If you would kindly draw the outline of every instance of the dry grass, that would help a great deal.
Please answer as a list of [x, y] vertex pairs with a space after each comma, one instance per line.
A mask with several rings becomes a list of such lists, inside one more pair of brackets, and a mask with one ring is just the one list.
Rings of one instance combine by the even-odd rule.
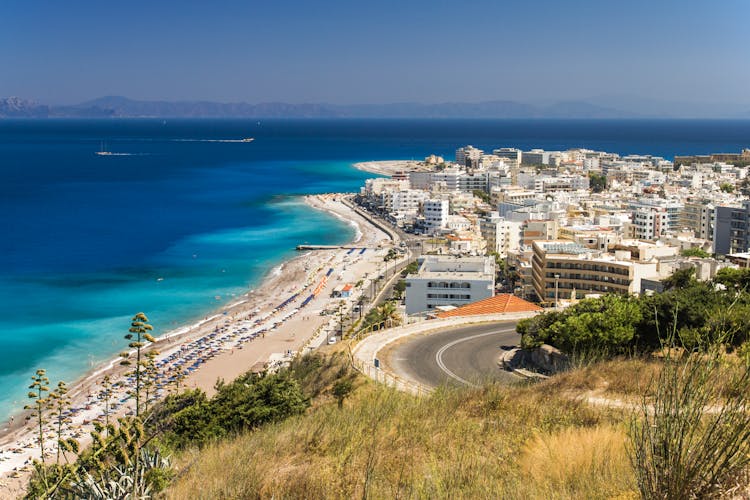
[[[524, 464], [539, 462], [540, 471], [561, 466], [564, 455], [536, 452], [542, 442], [567, 447], [578, 437], [591, 440], [579, 448], [578, 463], [566, 467], [557, 480], [565, 492], [600, 492], [613, 495], [630, 493], [630, 480], [612, 481], [612, 476], [622, 471], [622, 449], [615, 447], [612, 427], [621, 417], [607, 410], [597, 409], [533, 386], [509, 388], [492, 384], [476, 390], [442, 389], [422, 400], [361, 379], [341, 410], [332, 402], [316, 405], [309, 413], [209, 447], [197, 455], [186, 454], [180, 458], [181, 466], [192, 465], [166, 494], [168, 498], [455, 498], [542, 498], [544, 491], [533, 485], [553, 479]], [[602, 452], [593, 443], [599, 438], [611, 439]]]
[[566, 391], [572, 394], [579, 394], [589, 391], [594, 391], [614, 397], [623, 396], [641, 396], [648, 388], [650, 384], [659, 374], [661, 365], [660, 361], [641, 358], [624, 358], [594, 364], [559, 374], [540, 384], [540, 390], [552, 393]]
[[555, 433], [539, 434], [530, 439], [525, 445], [519, 463], [525, 482], [529, 487], [525, 498], [553, 499], [610, 498], [620, 495], [637, 497], [635, 477], [626, 450], [626, 434], [621, 427], [604, 425], [588, 428], [569, 427]]

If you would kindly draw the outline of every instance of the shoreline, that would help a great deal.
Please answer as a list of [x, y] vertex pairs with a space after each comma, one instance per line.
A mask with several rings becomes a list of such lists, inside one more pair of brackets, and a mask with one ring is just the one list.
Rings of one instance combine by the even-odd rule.
[[420, 171], [432, 171], [431, 167], [424, 165], [421, 161], [413, 160], [384, 160], [382, 161], [369, 161], [354, 163], [353, 167], [359, 170], [384, 176], [389, 177], [398, 172], [415, 170]]
[[[323, 211], [355, 227], [354, 239], [340, 246], [361, 245], [361, 253], [341, 248], [306, 252], [283, 261], [269, 269], [256, 288], [247, 290], [233, 302], [209, 313], [202, 319], [166, 332], [152, 346], [159, 351], [158, 361], [166, 372], [178, 365], [180, 370], [197, 357], [199, 364], [192, 364], [181, 388], [199, 388], [212, 395], [217, 378], [231, 380], [246, 372], [323, 344], [337, 316], [325, 313], [333, 301], [339, 306], [341, 299], [333, 300], [329, 295], [336, 284], [366, 282], [369, 275], [375, 276], [381, 255], [391, 244], [388, 236], [343, 203], [340, 199], [350, 194], [303, 195], [304, 202], [314, 209]], [[39, 458], [38, 446], [33, 445], [33, 432], [25, 422], [23, 413], [12, 416], [0, 432], [0, 476], [4, 476], [0, 489], [12, 488], [20, 494], [31, 458]], [[114, 381], [122, 379], [126, 368], [118, 365], [119, 357], [115, 357], [84, 374], [68, 387], [73, 407], [78, 409], [74, 417], [74, 426], [81, 435], [82, 444], [86, 444], [92, 421], [101, 413], [97, 397], [100, 379], [108, 373]], [[132, 401], [123, 397], [124, 388], [119, 387], [113, 400], [121, 402], [116, 414], [121, 416], [129, 411]], [[359, 290], [355, 290], [355, 295], [348, 300], [348, 309], [352, 306]], [[163, 388], [158, 399], [167, 395], [168, 389]], [[44, 448], [53, 449], [48, 443]], [[320, 293], [312, 296], [318, 288]]]

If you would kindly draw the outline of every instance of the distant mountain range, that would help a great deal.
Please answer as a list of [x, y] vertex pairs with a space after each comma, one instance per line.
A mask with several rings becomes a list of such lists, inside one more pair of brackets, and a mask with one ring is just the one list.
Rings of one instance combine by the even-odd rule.
[[[671, 114], [655, 114], [629, 111], [583, 101], [563, 101], [550, 104], [538, 105], [506, 100], [489, 101], [474, 103], [461, 102], [433, 104], [407, 103], [357, 105], [338, 105], [321, 103], [295, 104], [276, 102], [254, 104], [244, 103], [221, 103], [205, 101], [140, 101], [118, 96], [107, 96], [76, 105], [64, 106], [46, 105], [16, 97], [0, 98], [0, 118], [111, 117], [119, 117], [250, 118], [496, 118], [549, 118], [594, 119], [669, 117]], [[739, 112], [728, 117], [749, 117], [749, 112]], [[628, 106], [624, 109], [635, 109], [635, 106]]]

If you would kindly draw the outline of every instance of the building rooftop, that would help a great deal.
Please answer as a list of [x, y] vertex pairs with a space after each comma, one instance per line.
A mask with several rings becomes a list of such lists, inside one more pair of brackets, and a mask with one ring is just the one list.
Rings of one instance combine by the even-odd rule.
[[438, 313], [437, 317], [442, 318], [481, 315], [539, 311], [543, 309], [537, 305], [510, 294], [499, 294], [492, 297], [475, 302], [447, 311]]

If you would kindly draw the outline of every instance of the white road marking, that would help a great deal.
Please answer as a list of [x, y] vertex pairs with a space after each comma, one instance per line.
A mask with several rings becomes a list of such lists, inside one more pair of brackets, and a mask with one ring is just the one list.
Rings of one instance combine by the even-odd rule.
[[435, 359], [440, 369], [450, 377], [462, 383], [471, 387], [480, 387], [460, 377], [446, 367], [442, 359], [444, 352], [450, 348], [462, 342], [486, 336], [512, 331], [515, 329], [502, 329], [504, 330], [493, 331], [462, 338], [453, 341], [443, 346], [436, 354]]

